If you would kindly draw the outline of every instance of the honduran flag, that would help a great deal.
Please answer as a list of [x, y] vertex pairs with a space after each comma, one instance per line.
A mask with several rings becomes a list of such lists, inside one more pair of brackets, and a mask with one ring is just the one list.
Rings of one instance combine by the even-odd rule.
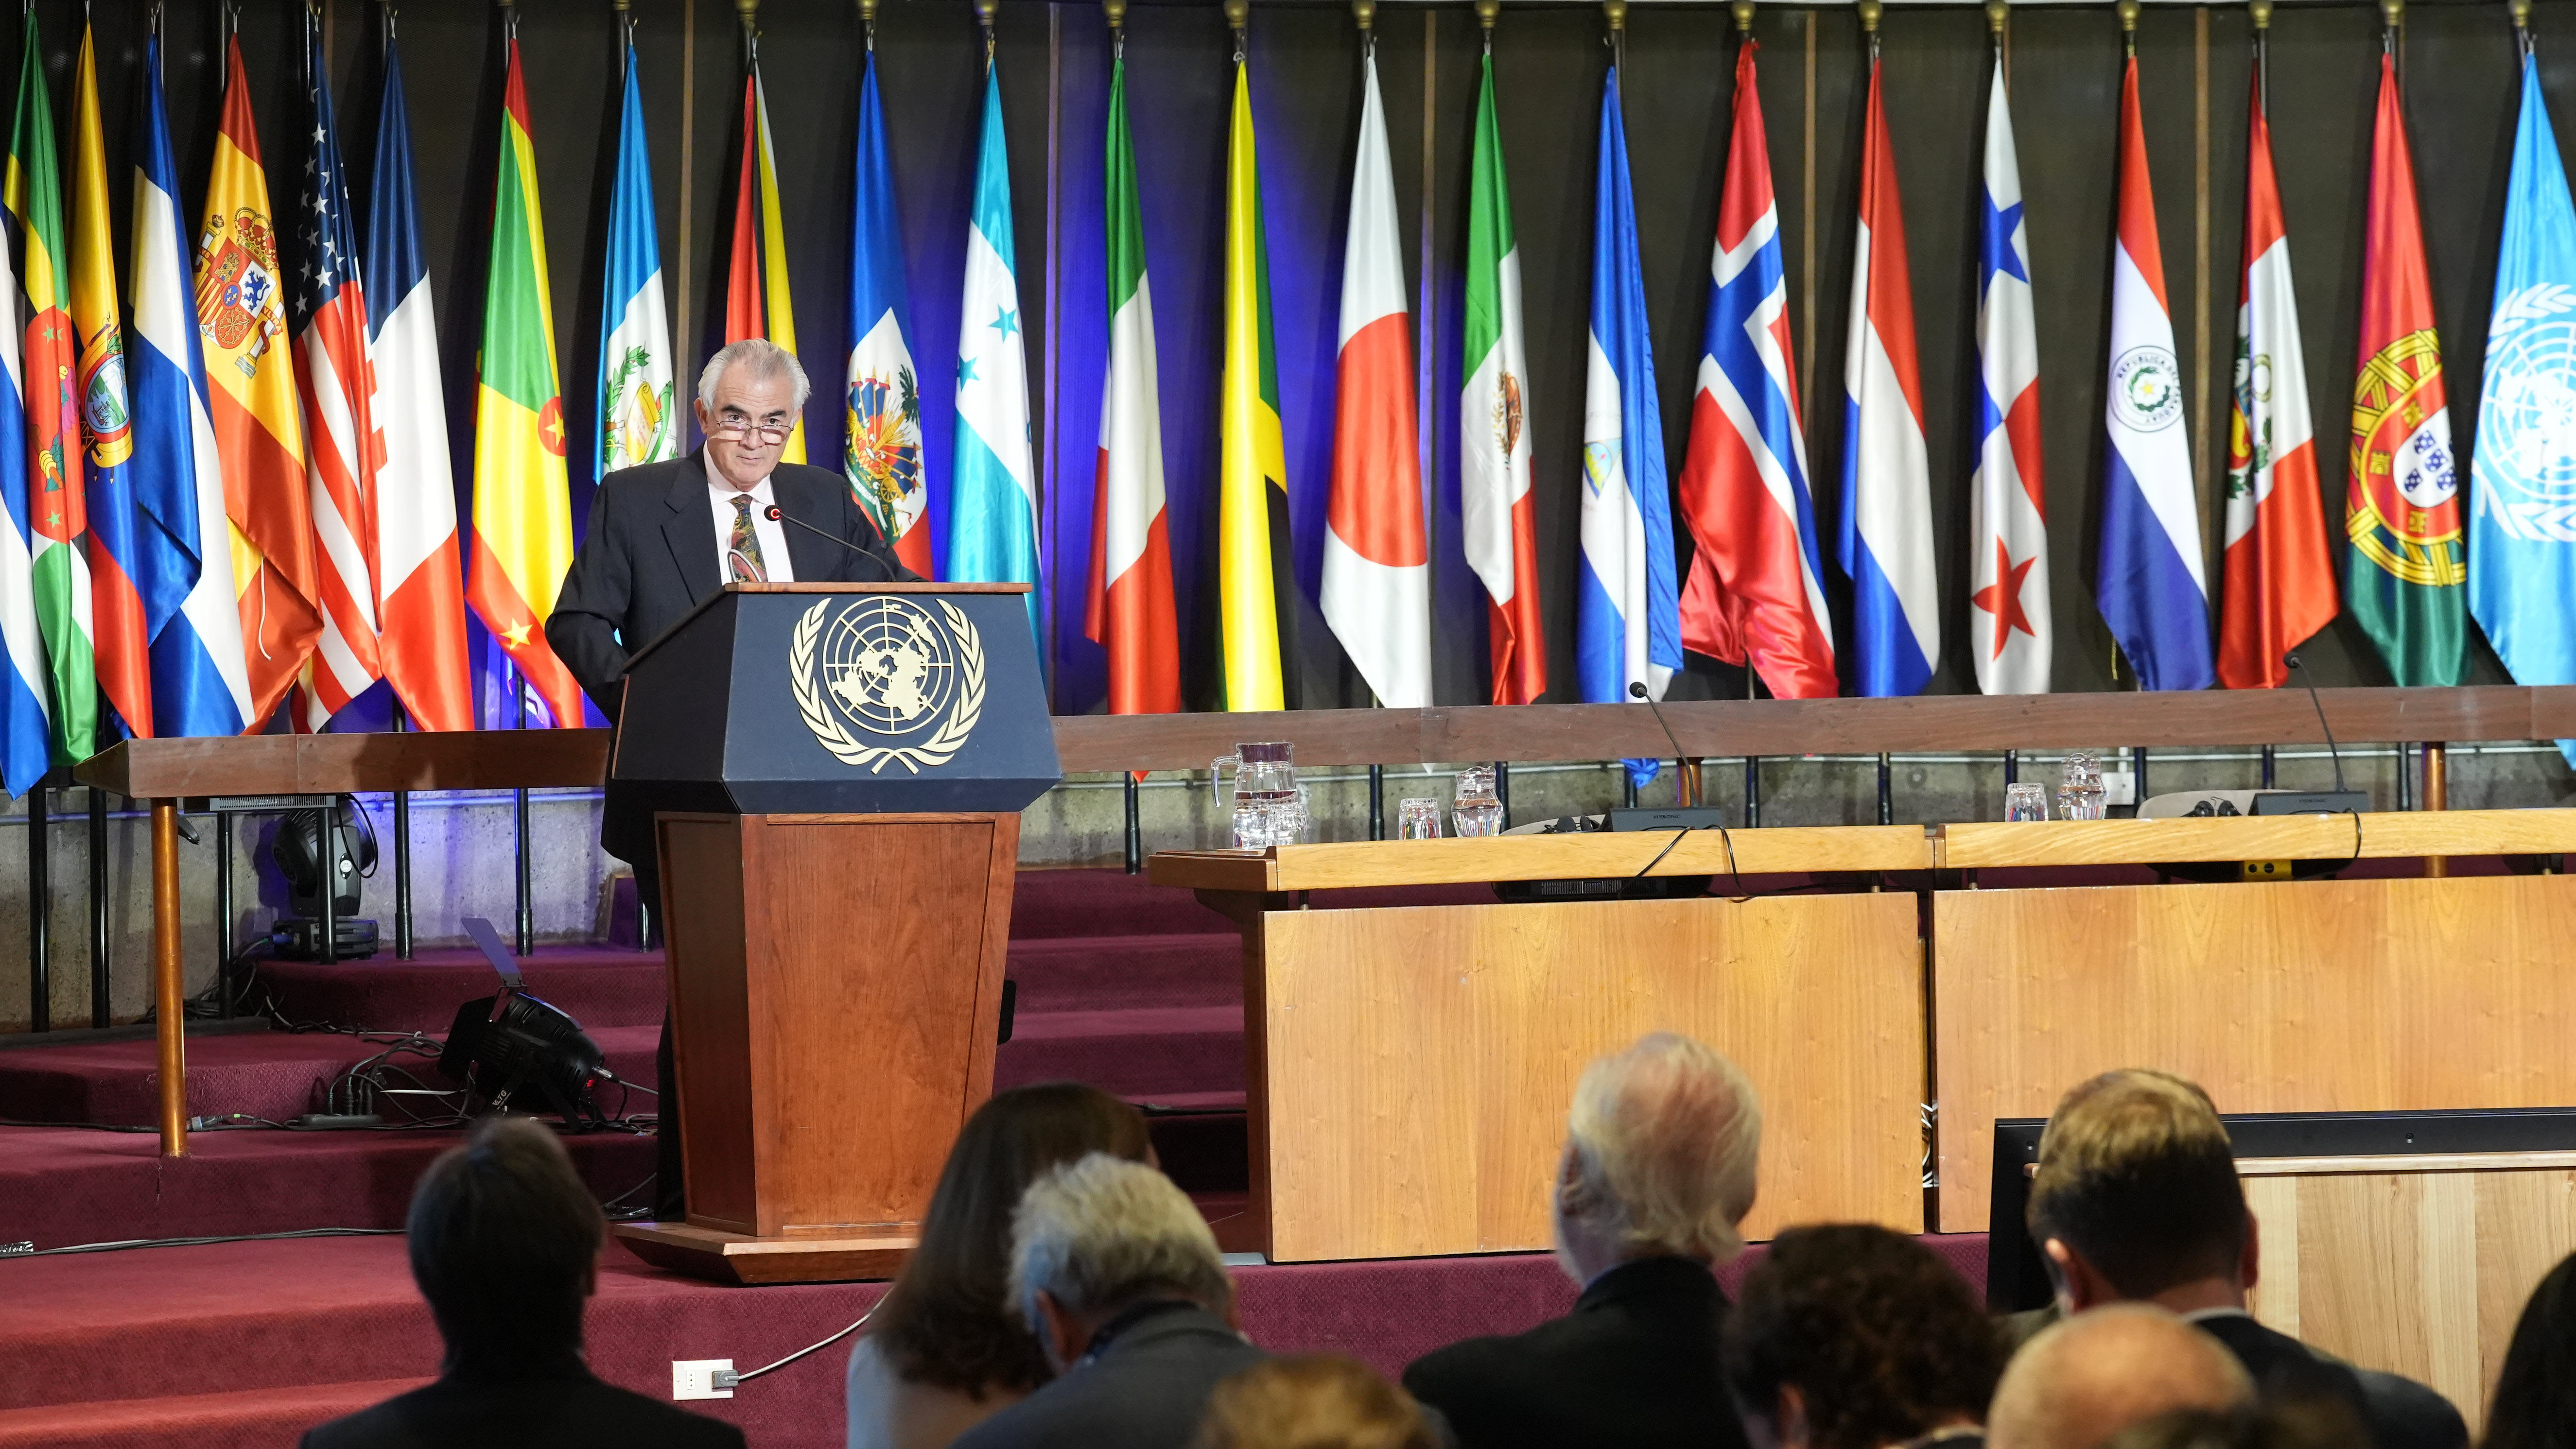
[[1976, 402], [1977, 467], [1971, 490], [1970, 577], [1974, 630], [1971, 645], [1979, 688], [1986, 694], [2048, 693], [2053, 642], [2050, 605], [2034, 304], [2021, 189], [2002, 60], [1998, 55], [1990, 92], [1981, 229], [1978, 333], [1981, 383]]
[[1917, 694], [1927, 685], [1940, 653], [1937, 589], [1914, 319], [1899, 190], [1881, 99], [1879, 62], [1871, 59], [1846, 358], [1846, 403], [1839, 561], [1854, 585], [1854, 681], [1859, 694], [1875, 697]]
[[2228, 688], [2276, 688], [2289, 677], [2284, 654], [2328, 624], [2337, 611], [2337, 591], [2327, 550], [2310, 406], [2286, 235], [2259, 76], [2254, 83], [2249, 134], [2244, 270], [2240, 290], [2225, 527], [2219, 680]]
[[[1625, 702], [1639, 683], [1657, 700], [1683, 664], [1667, 475], [1620, 101], [1618, 72], [1614, 66], [1604, 87], [1597, 170], [1591, 314], [1582, 460], [1576, 644], [1577, 678], [1587, 703]], [[1654, 777], [1655, 762], [1640, 760], [1629, 765], [1637, 784]]]
[[1025, 352], [1017, 287], [1007, 155], [997, 79], [988, 61], [975, 189], [964, 267], [955, 378], [955, 439], [946, 579], [961, 582], [1024, 582], [1032, 584], [1027, 603], [1033, 634], [1040, 628], [1039, 560]]
[[1754, 668], [1777, 697], [1832, 697], [1838, 687], [1796, 392], [1783, 256], [1756, 79], [1755, 44], [1746, 40], [1738, 54], [1732, 135], [1712, 265], [1712, 286], [1679, 496], [1696, 548], [1680, 607], [1684, 644], [1691, 650]]
[[2113, 286], [2106, 403], [2108, 432], [2100, 523], [2096, 599], [2101, 613], [2145, 690], [2200, 689], [2215, 681], [2200, 527], [2184, 421], [2185, 396], [2175, 352], [2140, 113], [2137, 62], [2132, 56], [2126, 64], [2121, 103], [2118, 220], [2113, 259]]

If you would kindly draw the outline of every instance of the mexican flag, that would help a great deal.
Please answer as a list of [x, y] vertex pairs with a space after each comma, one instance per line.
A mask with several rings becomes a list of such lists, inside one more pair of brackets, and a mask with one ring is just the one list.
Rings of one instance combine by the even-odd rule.
[[1493, 62], [1485, 56], [1472, 153], [1460, 414], [1461, 502], [1464, 554], [1489, 595], [1489, 642], [1492, 672], [1492, 704], [1533, 703], [1548, 687], [1535, 561], [1535, 522], [1519, 262], [1495, 109]]

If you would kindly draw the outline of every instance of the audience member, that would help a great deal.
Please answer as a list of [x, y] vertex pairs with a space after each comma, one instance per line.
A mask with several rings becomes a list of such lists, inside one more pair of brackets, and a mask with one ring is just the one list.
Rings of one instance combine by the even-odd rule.
[[2345, 1402], [2367, 1426], [2380, 1449], [2462, 1449], [2468, 1439], [2462, 1417], [2440, 1394], [2396, 1375], [2355, 1369], [2257, 1322], [2246, 1310], [2247, 1294], [2259, 1277], [2259, 1239], [2236, 1172], [2230, 1141], [2213, 1104], [2196, 1085], [2166, 1073], [2133, 1069], [2108, 1073], [2077, 1086], [2062, 1099], [2044, 1131], [2026, 1213], [2068, 1313], [2123, 1299], [2150, 1302], [2177, 1313], [2226, 1344], [2271, 1397], [2329, 1396]]
[[2518, 1320], [2490, 1405], [2483, 1449], [2576, 1449], [2576, 1257], [2569, 1257], [2549, 1273], [2534, 1291]]
[[1984, 1312], [1957, 1271], [1913, 1239], [1876, 1226], [1851, 1224], [1789, 1229], [1779, 1235], [1745, 1279], [1724, 1335], [1726, 1369], [1754, 1449], [1880, 1449], [1891, 1445], [1936, 1443], [1973, 1449], [2002, 1367], [2002, 1348]]
[[1212, 1391], [1225, 1377], [1266, 1357], [1237, 1332], [1232, 1287], [1208, 1225], [1180, 1189], [1150, 1167], [1095, 1152], [1034, 1180], [1014, 1216], [1010, 1283], [1013, 1301], [1058, 1378], [959, 1437], [958, 1449], [1187, 1449]]
[[2346, 1449], [2367, 1441], [2367, 1432], [2346, 1404], [2322, 1397], [2291, 1404], [2265, 1404], [2223, 1412], [2198, 1409], [2175, 1411], [2130, 1427], [2109, 1439], [2102, 1449]]
[[2219, 1342], [2164, 1309], [2146, 1304], [2112, 1304], [2078, 1314], [2035, 1335], [2006, 1366], [1991, 1406], [1986, 1439], [1990, 1449], [2093, 1449], [2132, 1425], [2181, 1409], [2234, 1410], [2254, 1401], [2253, 1382], [2244, 1368]]
[[1658, 1033], [1588, 1065], [1576, 1087], [1552, 1202], [1559, 1263], [1583, 1287], [1571, 1314], [1516, 1336], [1468, 1340], [1428, 1354], [1405, 1370], [1405, 1387], [1446, 1419], [1464, 1449], [1581, 1445], [1615, 1448], [1742, 1446], [1742, 1427], [1719, 1372], [1719, 1339], [1728, 1304], [1711, 1270], [1742, 1250], [1737, 1225], [1754, 1202], [1761, 1119], [1754, 1089], [1734, 1063], [1702, 1043]]
[[850, 1358], [846, 1379], [847, 1449], [943, 1449], [964, 1432], [1052, 1377], [1039, 1345], [1010, 1309], [1008, 1280], [1012, 1215], [1027, 1185], [1044, 1171], [1098, 1150], [1132, 1162], [1149, 1159], [1145, 1119], [1131, 1106], [1087, 1084], [1064, 1082], [1026, 1086], [996, 1094], [967, 1120], [951, 1150], [921, 1226], [918, 1242]]
[[306, 1433], [305, 1449], [610, 1449], [739, 1449], [745, 1442], [739, 1429], [600, 1382], [582, 1357], [583, 1319], [604, 1234], [604, 1216], [552, 1131], [529, 1118], [490, 1117], [429, 1167], [415, 1190], [406, 1227], [411, 1268], [446, 1347], [438, 1381]]
[[1306, 1354], [1271, 1359], [1231, 1375], [1212, 1394], [1193, 1449], [1440, 1449], [1442, 1441], [1413, 1399], [1358, 1360], [1336, 1354]]

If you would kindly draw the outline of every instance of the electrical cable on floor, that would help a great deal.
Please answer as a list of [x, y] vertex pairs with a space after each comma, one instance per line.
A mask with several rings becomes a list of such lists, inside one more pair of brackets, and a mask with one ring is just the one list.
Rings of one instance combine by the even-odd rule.
[[90, 1253], [142, 1248], [216, 1245], [241, 1242], [272, 1241], [343, 1237], [401, 1235], [405, 1230], [400, 1228], [320, 1228], [264, 1233], [122, 1240], [39, 1249], [25, 1242], [0, 1244], [0, 1261], [38, 1257]]
[[871, 1319], [876, 1308], [872, 1305], [858, 1320], [827, 1338], [760, 1368], [740, 1373], [717, 1372], [713, 1387], [723, 1389], [736, 1387], [749, 1380], [767, 1374], [842, 1340], [859, 1330]]

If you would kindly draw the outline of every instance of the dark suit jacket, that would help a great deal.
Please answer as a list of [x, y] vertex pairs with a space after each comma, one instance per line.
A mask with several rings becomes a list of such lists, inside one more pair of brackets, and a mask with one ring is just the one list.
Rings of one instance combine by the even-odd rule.
[[999, 1412], [955, 1441], [954, 1449], [1188, 1449], [1210, 1395], [1219, 1381], [1268, 1357], [1214, 1315], [1190, 1303], [1155, 1304], [1148, 1315], [1118, 1328], [1104, 1349], [1018, 1403]]
[[[622, 671], [629, 657], [722, 588], [707, 469], [701, 451], [679, 459], [610, 473], [595, 492], [584, 541], [568, 573], [546, 630], [548, 641], [592, 700], [613, 723], [618, 717]], [[821, 468], [781, 462], [772, 475], [774, 498], [784, 514], [853, 545], [846, 550], [791, 523], [781, 523], [794, 576], [798, 582], [905, 581], [916, 577], [903, 569], [840, 475]]]
[[2380, 1449], [2464, 1449], [2468, 1439], [2465, 1424], [2457, 1409], [2432, 1389], [2392, 1374], [2357, 1369], [2238, 1313], [2195, 1319], [2196, 1325], [2221, 1341], [2241, 1361], [2266, 1397], [2332, 1397], [2350, 1406], [2369, 1430]]
[[1719, 1371], [1719, 1338], [1729, 1303], [1708, 1267], [1683, 1258], [1657, 1257], [1626, 1263], [1601, 1275], [1580, 1295], [1571, 1314], [1517, 1336], [1470, 1339], [1426, 1355], [1404, 1371], [1404, 1386], [1417, 1398], [1445, 1414], [1462, 1449], [1560, 1448], [1564, 1446], [1689, 1446], [1693, 1449], [1744, 1449], [1741, 1424]]
[[572, 1355], [555, 1362], [496, 1374], [456, 1368], [434, 1383], [306, 1432], [302, 1449], [587, 1449], [744, 1449], [744, 1435], [732, 1425], [693, 1414], [599, 1381]]

